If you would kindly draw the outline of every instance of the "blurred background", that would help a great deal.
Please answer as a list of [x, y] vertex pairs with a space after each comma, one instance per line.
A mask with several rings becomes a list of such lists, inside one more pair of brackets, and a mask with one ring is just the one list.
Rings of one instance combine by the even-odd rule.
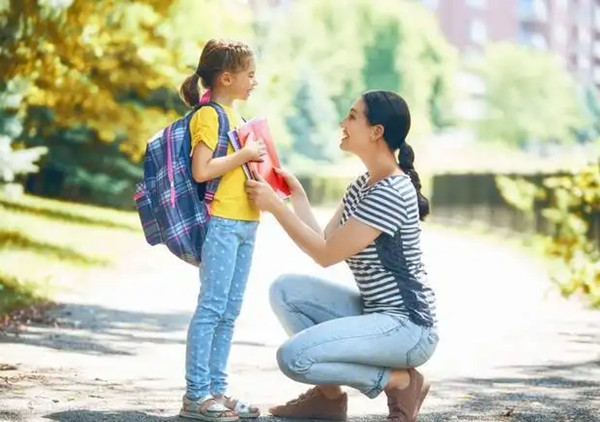
[[48, 297], [47, 290], [84, 277], [92, 267], [105, 266], [134, 251], [142, 236], [131, 198], [135, 181], [142, 176], [141, 160], [148, 137], [187, 111], [178, 96], [179, 85], [195, 68], [204, 43], [211, 38], [232, 38], [248, 42], [256, 52], [259, 86], [247, 104], [239, 104], [244, 116], [267, 115], [283, 163], [301, 177], [314, 203], [326, 207], [339, 200], [347, 184], [363, 170], [360, 162], [339, 152], [338, 124], [354, 101], [364, 90], [387, 89], [400, 93], [410, 104], [414, 122], [409, 141], [416, 150], [416, 164], [433, 207], [432, 224], [453, 225], [462, 230], [482, 229], [519, 236], [551, 259], [553, 277], [564, 294], [583, 294], [592, 304], [600, 305], [600, 98], [600, 0], [351, 0], [128, 0], [0, 0], [0, 315]]

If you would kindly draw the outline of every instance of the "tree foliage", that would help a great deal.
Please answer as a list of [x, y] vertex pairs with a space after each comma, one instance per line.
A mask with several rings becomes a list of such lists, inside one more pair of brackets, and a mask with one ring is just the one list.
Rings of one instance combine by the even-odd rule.
[[18, 137], [22, 132], [23, 127], [14, 110], [16, 106], [21, 100], [20, 89], [16, 84], [7, 83], [4, 91], [0, 96], [0, 184], [5, 183], [12, 183], [19, 176], [38, 171], [39, 169], [36, 163], [43, 155], [47, 153], [47, 148], [43, 146], [32, 148], [26, 148], [21, 144], [15, 144], [14, 139]]
[[397, 91], [407, 99], [413, 115], [413, 136], [425, 135], [451, 121], [452, 80], [457, 64], [456, 52], [444, 39], [433, 15], [420, 4], [390, 0], [381, 0], [375, 8], [369, 0], [350, 1], [341, 8], [337, 1], [305, 0], [293, 2], [289, 9], [264, 19], [261, 42], [263, 46], [259, 63], [267, 94], [260, 98], [260, 102], [276, 101], [280, 109], [294, 107], [294, 92], [288, 88], [294, 85], [305, 63], [309, 63], [325, 84], [321, 94], [335, 103], [339, 118], [345, 115], [353, 102], [364, 90], [387, 89]]
[[287, 161], [292, 163], [297, 162], [297, 155], [316, 161], [327, 162], [333, 162], [338, 155], [338, 143], [336, 137], [335, 125], [337, 115], [335, 106], [331, 100], [321, 94], [324, 89], [324, 84], [317, 74], [313, 73], [309, 66], [305, 66], [299, 74], [294, 97], [294, 112], [288, 115], [286, 121], [292, 137], [292, 149], [294, 153], [291, 157], [287, 157]]
[[[1, 94], [9, 83], [20, 87], [22, 99], [11, 112], [22, 122], [23, 130], [12, 145], [49, 147], [49, 153], [42, 161], [43, 172], [28, 183], [44, 194], [46, 187], [59, 185], [56, 195], [80, 198], [93, 191], [100, 199], [120, 194], [126, 199], [133, 180], [139, 173], [139, 163], [147, 137], [186, 111], [177, 97], [178, 86], [196, 65], [203, 44], [210, 38], [234, 38], [249, 42], [258, 52], [257, 63], [260, 86], [250, 104], [241, 107], [244, 115], [266, 114], [284, 157], [331, 158], [338, 141], [334, 136], [338, 122], [361, 92], [368, 89], [390, 89], [400, 92], [409, 102], [413, 115], [413, 136], [423, 135], [450, 122], [451, 77], [455, 63], [455, 52], [444, 40], [431, 14], [419, 4], [384, 0], [375, 9], [368, 0], [353, 1], [341, 8], [338, 1], [308, 0], [285, 2], [283, 7], [254, 9], [240, 0], [102, 0], [95, 2], [80, 0], [6, 0], [0, 3], [0, 60]], [[301, 121], [311, 123], [303, 128], [293, 125]]]
[[24, 129], [17, 142], [32, 146], [46, 145], [51, 150], [43, 162], [44, 169], [57, 176], [51, 181], [69, 182], [57, 194], [67, 196], [75, 192], [95, 192], [100, 197], [119, 191], [127, 196], [134, 177], [139, 177], [139, 160], [145, 148], [146, 139], [159, 128], [167, 125], [185, 110], [177, 95], [178, 85], [196, 64], [204, 41], [213, 36], [227, 36], [249, 30], [249, 24], [218, 0], [193, 1], [139, 0], [124, 2], [113, 0], [91, 2], [83, 0], [61, 1], [27, 0], [10, 0], [0, 11], [0, 23], [3, 33], [0, 43], [0, 92], [6, 92], [8, 84], [19, 85], [22, 100], [13, 105], [13, 114], [19, 117]]
[[556, 57], [548, 53], [510, 44], [501, 43], [490, 45], [486, 50], [484, 62], [480, 69], [486, 87], [484, 97], [484, 116], [477, 126], [478, 135], [484, 141], [496, 141], [521, 147], [529, 143], [568, 142], [574, 140], [574, 130], [584, 125], [582, 104], [578, 99], [575, 83]]
[[600, 161], [569, 174], [558, 176], [547, 176], [540, 186], [520, 179], [512, 180], [504, 178], [499, 186], [503, 195], [511, 205], [531, 215], [536, 204], [543, 204], [543, 215], [551, 227], [551, 233], [544, 236], [544, 251], [552, 260], [552, 277], [564, 295], [569, 296], [576, 293], [580, 293], [587, 297], [593, 306], [600, 307]]

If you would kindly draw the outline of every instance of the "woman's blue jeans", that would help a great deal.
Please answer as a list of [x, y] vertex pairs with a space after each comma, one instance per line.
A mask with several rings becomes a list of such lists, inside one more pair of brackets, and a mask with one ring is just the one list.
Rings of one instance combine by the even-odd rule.
[[354, 388], [371, 398], [376, 397], [387, 384], [391, 368], [407, 368], [420, 366], [431, 357], [438, 343], [438, 337], [435, 328], [422, 327], [413, 323], [406, 316], [381, 313], [364, 314], [360, 293], [356, 290], [320, 279], [303, 275], [283, 275], [272, 284], [270, 294], [271, 306], [290, 337], [278, 350], [277, 358], [280, 369], [290, 378], [299, 382], [315, 385], [346, 385]]

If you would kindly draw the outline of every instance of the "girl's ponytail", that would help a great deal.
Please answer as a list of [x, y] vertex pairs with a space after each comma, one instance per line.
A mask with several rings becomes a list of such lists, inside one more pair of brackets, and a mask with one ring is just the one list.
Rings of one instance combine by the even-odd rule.
[[189, 107], [193, 107], [200, 102], [200, 93], [198, 84], [200, 77], [195, 73], [186, 78], [180, 87], [179, 94], [181, 98]]

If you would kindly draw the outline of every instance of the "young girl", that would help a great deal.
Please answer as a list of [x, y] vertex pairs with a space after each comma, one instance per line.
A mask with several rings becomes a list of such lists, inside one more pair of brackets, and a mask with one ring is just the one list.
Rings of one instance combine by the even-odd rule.
[[[246, 162], [260, 160], [265, 148], [262, 142], [251, 142], [236, 153], [230, 144], [226, 156], [213, 158], [219, 135], [218, 116], [214, 107], [204, 106], [190, 120], [192, 151], [192, 171], [195, 181], [200, 183], [222, 176], [211, 206], [211, 216], [202, 252], [202, 263], [200, 267], [200, 291], [197, 307], [188, 328], [186, 359], [186, 391], [180, 413], [181, 417], [217, 422], [237, 421], [239, 417], [254, 418], [259, 416], [259, 409], [225, 395], [227, 384], [226, 366], [230, 350], [235, 320], [239, 315], [250, 268], [260, 211], [250, 202], [245, 190], [246, 177], [241, 166]], [[209, 90], [210, 101], [219, 104], [226, 113], [232, 130], [243, 122], [232, 106], [235, 100], [246, 100], [256, 85], [253, 53], [246, 44], [222, 40], [210, 40], [203, 49], [197, 69], [181, 86], [180, 95], [189, 106], [196, 106], [200, 101], [199, 82]]]

